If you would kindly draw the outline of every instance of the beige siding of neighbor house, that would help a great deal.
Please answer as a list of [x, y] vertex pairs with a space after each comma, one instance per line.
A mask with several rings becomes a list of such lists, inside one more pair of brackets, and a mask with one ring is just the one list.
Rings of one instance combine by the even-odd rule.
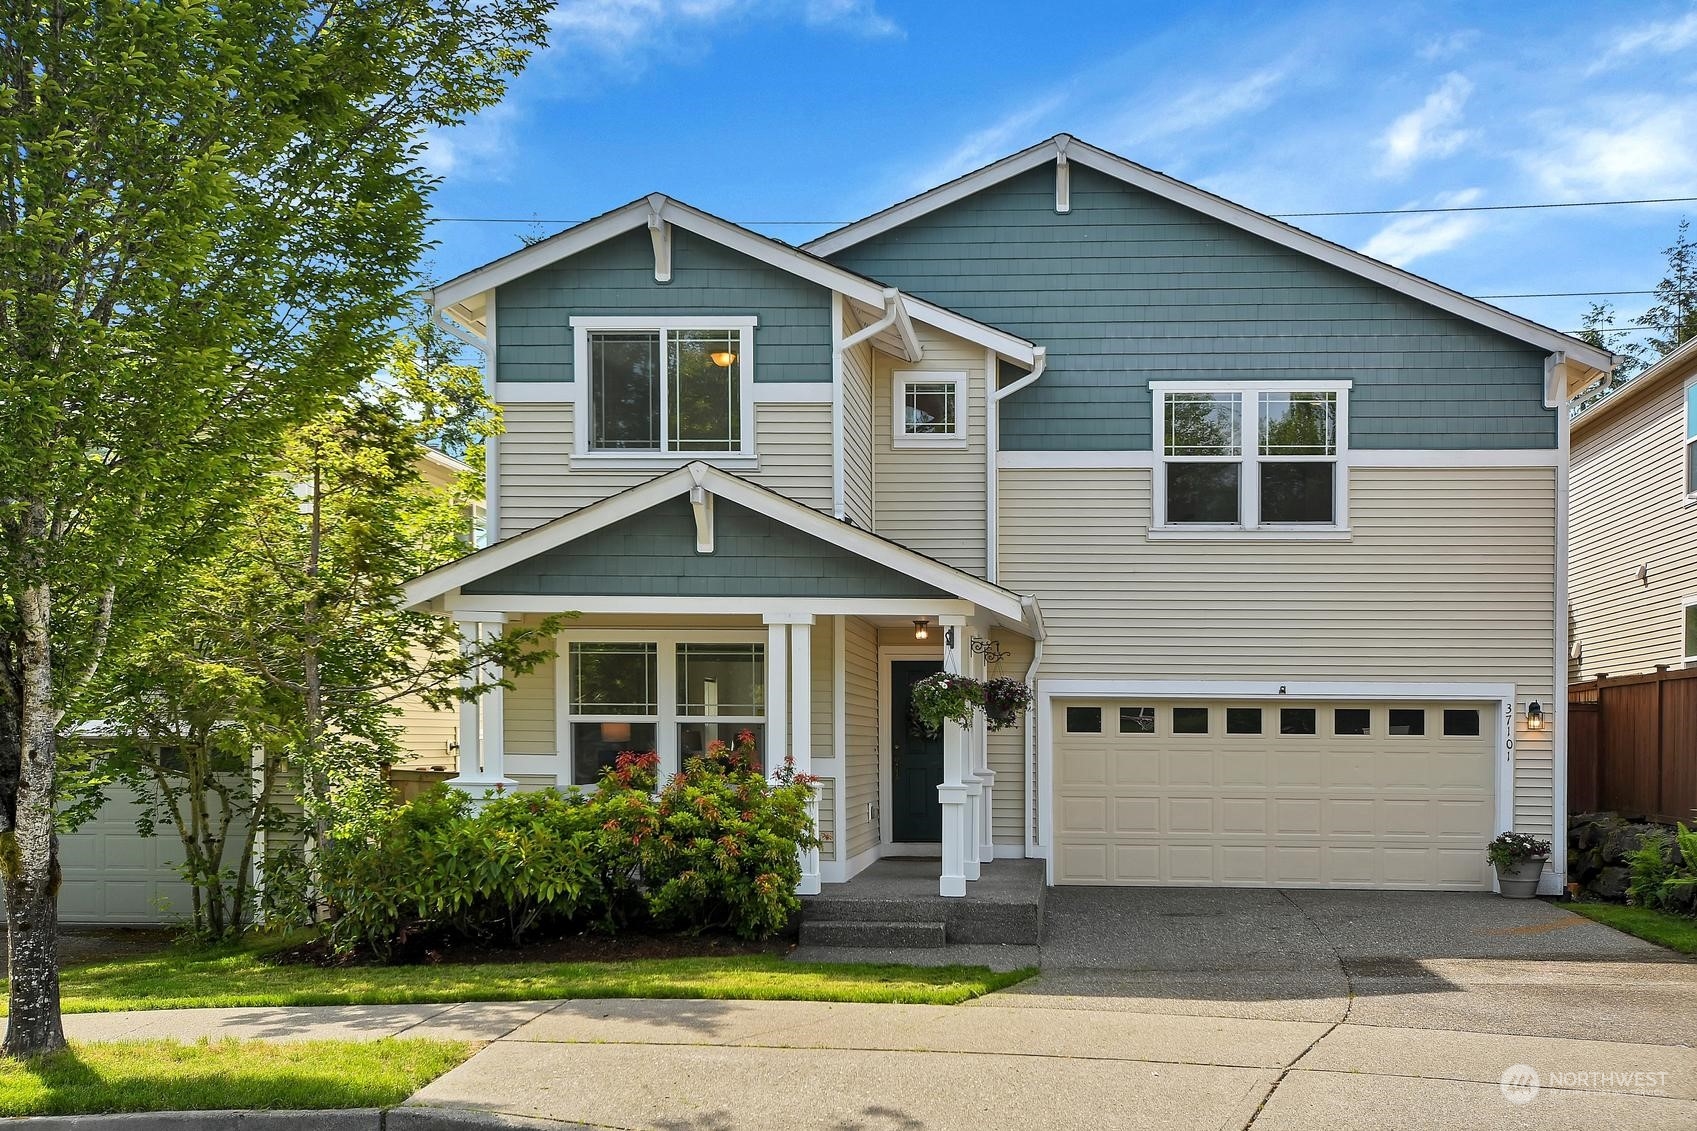
[[[1521, 707], [1531, 697], [1551, 701], [1555, 679], [1554, 601], [1556, 474], [1552, 468], [1356, 469], [1350, 470], [1350, 541], [1149, 541], [1152, 477], [1150, 470], [1004, 470], [999, 481], [1001, 584], [1040, 598], [1048, 634], [1040, 678], [1248, 680], [1514, 683]], [[1516, 723], [1515, 826], [1531, 832], [1550, 832], [1553, 782], [1550, 731], [1532, 732]]]
[[[505, 430], [497, 446], [500, 536], [507, 538], [656, 477], [672, 465], [621, 471], [573, 464], [573, 404], [559, 403], [514, 403], [503, 406]], [[829, 511], [832, 505], [831, 406], [827, 403], [767, 403], [755, 405], [757, 470], [739, 474], [813, 508]]]
[[[915, 326], [924, 351], [924, 361], [912, 364], [880, 353], [874, 355], [875, 526], [876, 533], [974, 575], [984, 577], [987, 509], [985, 374], [985, 350], [940, 332]], [[895, 374], [909, 371], [960, 372], [967, 376], [967, 439], [965, 447], [895, 447], [893, 442], [894, 410], [892, 399]]]
[[[1026, 717], [1022, 715], [1018, 726], [987, 734], [987, 762], [995, 776], [992, 800], [992, 840], [999, 845], [1023, 845], [1025, 841], [1025, 814], [1033, 800], [1026, 796], [1026, 760], [1025, 735]], [[1030, 664], [1034, 643], [1026, 638], [1004, 631], [996, 639], [1008, 656], [989, 670], [992, 677], [1006, 676], [1023, 680]]]
[[829, 777], [821, 776], [816, 785], [818, 804], [817, 832], [821, 842], [819, 853], [822, 860], [837, 860], [836, 850], [834, 801], [835, 781]]
[[870, 343], [864, 342], [844, 352], [842, 372], [844, 506], [846, 515], [863, 529], [875, 529], [875, 466], [873, 405], [872, 350]]
[[880, 822], [868, 817], [868, 806], [879, 800], [879, 686], [876, 630], [865, 620], [850, 618], [846, 626], [845, 670], [846, 742], [843, 765], [846, 811], [844, 826], [840, 834], [845, 846], [845, 859], [851, 859], [880, 843]]
[[1632, 400], [1588, 420], [1583, 416], [1575, 423], [1570, 476], [1570, 580], [1571, 636], [1580, 653], [1569, 665], [1574, 679], [1648, 672], [1658, 665], [1679, 666], [1684, 662], [1683, 599], [1697, 595], [1697, 508], [1685, 498], [1684, 391], [1681, 381], [1670, 380]]

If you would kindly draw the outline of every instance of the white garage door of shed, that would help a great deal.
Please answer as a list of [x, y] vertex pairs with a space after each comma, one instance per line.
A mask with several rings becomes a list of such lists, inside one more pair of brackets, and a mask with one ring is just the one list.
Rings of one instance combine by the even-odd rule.
[[1489, 890], [1491, 881], [1483, 853], [1493, 827], [1495, 718], [1493, 704], [1071, 700], [1054, 705], [1056, 883], [1065, 884], [1140, 884]]
[[60, 900], [60, 920], [76, 924], [145, 925], [171, 922], [188, 917], [192, 898], [189, 886], [181, 880], [178, 870], [183, 857], [182, 843], [172, 828], [160, 827], [156, 836], [142, 838], [135, 828], [139, 807], [120, 791], [108, 799], [96, 817], [60, 839], [60, 856], [63, 878]]

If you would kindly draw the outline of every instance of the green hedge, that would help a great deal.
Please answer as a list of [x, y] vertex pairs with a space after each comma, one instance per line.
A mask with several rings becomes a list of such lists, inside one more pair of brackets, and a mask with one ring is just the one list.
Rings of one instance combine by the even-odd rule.
[[734, 750], [717, 743], [656, 790], [656, 754], [623, 754], [595, 789], [508, 794], [477, 804], [464, 794], [442, 786], [406, 805], [378, 814], [365, 829], [344, 831], [327, 849], [321, 868], [334, 946], [386, 956], [415, 932], [446, 932], [517, 945], [536, 929], [591, 926], [614, 931], [635, 925], [682, 931], [723, 930], [753, 939], [781, 931], [800, 906], [794, 892], [800, 878], [799, 849], [819, 846], [809, 809], [812, 779], [786, 766], [771, 782], [754, 767], [751, 735]]

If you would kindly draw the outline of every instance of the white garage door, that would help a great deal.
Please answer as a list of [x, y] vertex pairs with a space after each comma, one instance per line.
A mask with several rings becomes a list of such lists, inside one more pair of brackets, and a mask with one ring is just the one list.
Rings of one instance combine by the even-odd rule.
[[158, 836], [142, 837], [135, 831], [138, 806], [119, 790], [106, 803], [96, 817], [60, 839], [60, 855], [63, 878], [60, 900], [60, 920], [67, 923], [88, 924], [139, 925], [167, 923], [188, 917], [190, 910], [190, 889], [177, 872], [183, 857], [182, 843], [171, 828], [160, 827]]
[[1490, 704], [1076, 700], [1056, 703], [1054, 725], [1056, 883], [1071, 884], [1265, 885], [1429, 889], [1490, 889], [1484, 848], [1492, 832], [1495, 707]]

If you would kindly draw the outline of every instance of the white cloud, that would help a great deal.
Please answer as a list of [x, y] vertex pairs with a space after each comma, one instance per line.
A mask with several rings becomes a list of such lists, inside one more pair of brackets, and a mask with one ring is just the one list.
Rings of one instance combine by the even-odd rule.
[[448, 129], [433, 128], [424, 135], [425, 147], [420, 159], [425, 167], [437, 176], [447, 177], [451, 175], [501, 179], [519, 145], [514, 135], [519, 113], [511, 101], [492, 106], [460, 126]]
[[1267, 106], [1291, 72], [1288, 66], [1262, 68], [1234, 81], [1198, 86], [1175, 98], [1153, 105], [1142, 105], [1122, 118], [1122, 125], [1107, 142], [1110, 146], [1135, 147], [1154, 139], [1205, 128]]
[[1459, 73], [1450, 73], [1419, 107], [1399, 117], [1385, 131], [1379, 140], [1384, 153], [1380, 165], [1380, 173], [1393, 174], [1404, 172], [1420, 161], [1451, 155], [1471, 138], [1471, 131], [1460, 128], [1459, 124], [1464, 107], [1473, 90], [1472, 82]]
[[808, 26], [841, 30], [866, 38], [900, 37], [905, 34], [902, 28], [893, 20], [878, 11], [875, 0], [807, 0], [804, 6], [804, 17]]
[[903, 35], [902, 27], [878, 11], [876, 0], [560, 0], [549, 17], [555, 51], [568, 55], [594, 56], [630, 67], [663, 55], [678, 45], [678, 35], [727, 24], [741, 18], [762, 19], [775, 22], [798, 21], [811, 28], [871, 38]]
[[921, 191], [935, 187], [965, 173], [1038, 141], [1040, 137], [1030, 136], [1037, 123], [1050, 115], [1066, 101], [1065, 94], [1053, 93], [1008, 114], [995, 123], [969, 135], [945, 156], [912, 176], [908, 188], [912, 191]]
[[1522, 156], [1524, 162], [1549, 193], [1561, 199], [1650, 197], [1688, 195], [1697, 184], [1697, 153], [1691, 142], [1697, 135], [1697, 97], [1640, 96], [1597, 101], [1590, 122], [1574, 125], [1565, 114], [1542, 138], [1538, 149]]
[[1417, 56], [1428, 62], [1434, 62], [1453, 57], [1466, 51], [1479, 40], [1480, 32], [1476, 29], [1461, 29], [1437, 36], [1429, 40], [1417, 50]]
[[[1399, 217], [1388, 223], [1359, 249], [1365, 254], [1397, 266], [1405, 266], [1417, 259], [1454, 248], [1479, 232], [1484, 226], [1484, 217], [1477, 213], [1435, 213]], [[1431, 204], [1435, 207], [1454, 207], [1474, 204], [1482, 195], [1482, 189], [1471, 188], [1439, 195]]]
[[1621, 63], [1630, 57], [1645, 52], [1657, 55], [1669, 55], [1697, 45], [1697, 9], [1678, 19], [1653, 22], [1623, 29], [1613, 36], [1604, 52], [1587, 70], [1587, 75], [1595, 75]]

